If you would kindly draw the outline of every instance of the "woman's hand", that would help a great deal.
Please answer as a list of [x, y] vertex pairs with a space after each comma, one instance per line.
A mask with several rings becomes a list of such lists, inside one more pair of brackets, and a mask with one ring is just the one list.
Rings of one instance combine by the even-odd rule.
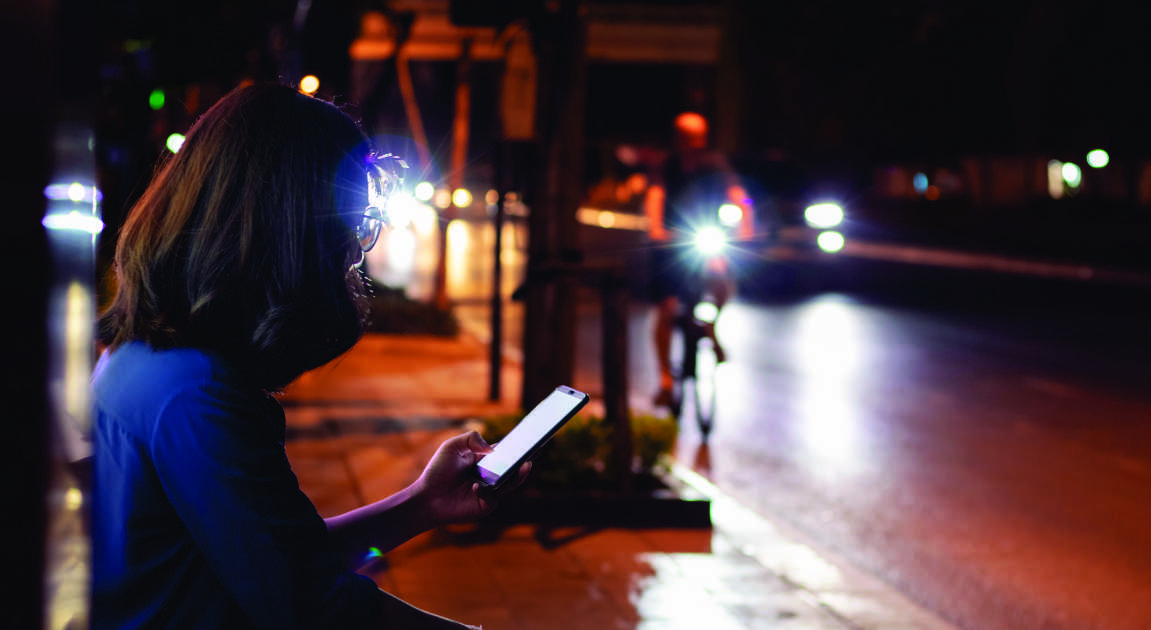
[[[415, 483], [413, 489], [432, 526], [471, 521], [490, 513], [495, 508], [497, 496], [495, 492], [479, 483], [474, 465], [492, 449], [475, 430], [446, 440], [441, 444]], [[524, 464], [515, 480], [509, 484], [508, 489], [516, 487], [525, 479], [530, 467], [530, 462]]]

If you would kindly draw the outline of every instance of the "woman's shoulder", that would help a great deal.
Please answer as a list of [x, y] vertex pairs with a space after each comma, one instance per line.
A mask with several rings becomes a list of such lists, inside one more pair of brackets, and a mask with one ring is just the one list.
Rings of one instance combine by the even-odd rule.
[[240, 380], [234, 371], [225, 361], [210, 353], [194, 348], [157, 349], [143, 342], [131, 341], [105, 352], [101, 357], [93, 373], [93, 382], [96, 388], [107, 385], [120, 389], [132, 386], [167, 391], [200, 383], [226, 383]]
[[266, 413], [267, 395], [246, 381], [238, 369], [217, 355], [195, 348], [156, 349], [142, 342], [129, 342], [103, 354], [93, 373], [92, 393], [97, 411], [106, 416], [118, 418], [130, 425], [140, 422], [149, 425], [160, 416], [173, 411], [195, 413], [196, 408], [206, 406]]

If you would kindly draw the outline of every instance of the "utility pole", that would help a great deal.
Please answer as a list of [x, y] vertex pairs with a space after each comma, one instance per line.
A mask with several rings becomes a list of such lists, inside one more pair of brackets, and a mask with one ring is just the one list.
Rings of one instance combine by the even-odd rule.
[[532, 32], [538, 66], [537, 116], [538, 154], [530, 181], [528, 204], [530, 208], [527, 282], [525, 286], [524, 362], [521, 404], [527, 409], [540, 401], [557, 385], [570, 383], [573, 375], [577, 268], [582, 261], [576, 216], [581, 194], [586, 78], [586, 15], [582, 0], [557, 0], [546, 4], [532, 22]]
[[503, 250], [503, 231], [509, 192], [523, 190], [523, 153], [532, 147], [536, 136], [537, 67], [531, 44], [531, 32], [517, 25], [505, 27], [515, 29], [508, 38], [503, 63], [498, 126], [502, 129], [496, 163], [496, 184], [499, 195], [493, 219], [494, 230], [493, 285], [491, 300], [491, 339], [489, 351], [489, 401], [499, 401], [502, 394], [501, 376], [503, 343], [503, 275], [501, 255]]

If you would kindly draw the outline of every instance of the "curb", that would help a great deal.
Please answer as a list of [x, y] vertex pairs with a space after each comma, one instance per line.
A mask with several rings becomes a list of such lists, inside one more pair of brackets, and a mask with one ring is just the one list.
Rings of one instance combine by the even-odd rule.
[[824, 610], [851, 629], [888, 630], [915, 628], [919, 630], [960, 630], [877, 578], [851, 566], [844, 560], [825, 550], [819, 550], [800, 534], [750, 510], [706, 479], [683, 464], [674, 462], [669, 473], [682, 484], [710, 501], [715, 535], [727, 539], [731, 545], [798, 589], [800, 596], [810, 604]]

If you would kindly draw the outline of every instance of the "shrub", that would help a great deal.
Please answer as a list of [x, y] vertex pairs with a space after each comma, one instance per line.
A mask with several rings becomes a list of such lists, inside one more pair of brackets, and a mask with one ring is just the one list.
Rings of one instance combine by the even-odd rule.
[[[568, 490], [583, 489], [597, 490], [618, 487], [620, 475], [615, 462], [613, 431], [602, 416], [581, 413], [568, 422], [536, 456], [530, 483], [533, 487]], [[676, 419], [645, 414], [631, 417], [633, 453], [631, 473], [644, 477], [653, 477], [664, 456], [671, 455], [678, 432]], [[522, 418], [522, 414], [496, 416], [484, 419], [480, 432], [489, 443], [499, 442]]]

